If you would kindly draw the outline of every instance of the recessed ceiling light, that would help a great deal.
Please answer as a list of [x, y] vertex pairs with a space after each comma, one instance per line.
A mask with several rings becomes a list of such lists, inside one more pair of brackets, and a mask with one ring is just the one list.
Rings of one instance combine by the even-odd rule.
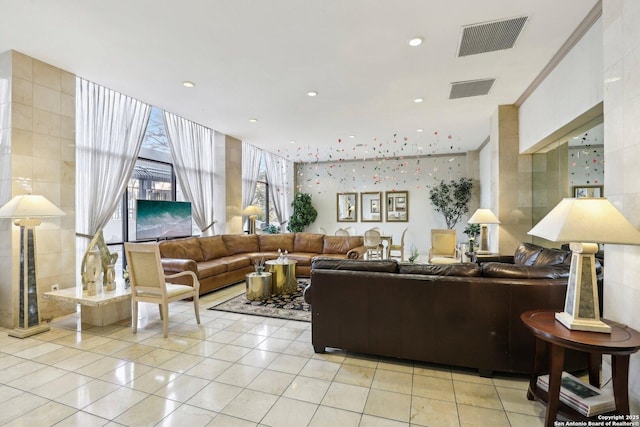
[[355, 137], [355, 135], [349, 135], [350, 140], [351, 139], [354, 139]]
[[256, 118], [251, 118], [250, 117], [249, 122], [254, 123], [258, 121]]
[[424, 42], [424, 38], [420, 36], [416, 36], [418, 37], [411, 38], [408, 43], [409, 43], [410, 46], [415, 47], [420, 45]]
[[311, 91], [307, 92], [307, 94], [309, 97], [314, 97], [318, 95], [318, 92], [316, 91]]
[[418, 131], [416, 132], [422, 132], [425, 130], [421, 128], [416, 130]]
[[195, 83], [194, 83], [190, 81], [184, 81], [183, 84], [184, 87], [191, 88], [195, 87]]
[[291, 140], [290, 143], [290, 144], [294, 144], [297, 142], [295, 140]]
[[414, 99], [414, 102], [416, 103], [420, 103], [424, 101], [424, 99], [422, 98], [418, 98]]

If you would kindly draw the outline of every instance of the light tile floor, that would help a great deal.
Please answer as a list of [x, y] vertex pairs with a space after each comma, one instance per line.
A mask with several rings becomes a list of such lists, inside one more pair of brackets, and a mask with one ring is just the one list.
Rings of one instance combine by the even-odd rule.
[[52, 330], [23, 340], [10, 337], [0, 328], [0, 425], [61, 426], [276, 426], [359, 426], [363, 427], [422, 426], [543, 426], [544, 406], [526, 399], [527, 377], [498, 375], [491, 379], [479, 377], [474, 371], [444, 366], [393, 360], [338, 351], [315, 355], [311, 343], [310, 323], [220, 312], [205, 309], [243, 291], [245, 285], [236, 285], [201, 298], [201, 326], [196, 324], [191, 301], [171, 304], [169, 337], [164, 339], [156, 305], [141, 305], [141, 317], [137, 334], [132, 334], [128, 322], [102, 327], [80, 326], [78, 313], [56, 319], [51, 324]]

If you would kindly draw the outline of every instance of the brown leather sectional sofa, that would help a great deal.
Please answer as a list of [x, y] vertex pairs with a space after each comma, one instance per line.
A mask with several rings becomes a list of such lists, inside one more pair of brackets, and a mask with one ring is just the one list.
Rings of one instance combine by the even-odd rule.
[[365, 251], [362, 237], [350, 236], [332, 236], [309, 233], [285, 233], [281, 234], [220, 235], [205, 237], [195, 237], [164, 241], [159, 244], [163, 267], [166, 274], [172, 274], [187, 270], [193, 271], [198, 276], [200, 283], [200, 295], [244, 280], [246, 274], [255, 271], [254, 263], [261, 259], [268, 260], [278, 258], [278, 250], [287, 251], [289, 259], [296, 261], [296, 276], [310, 277], [311, 259], [319, 255], [339, 259], [360, 257]]
[[[565, 261], [568, 254], [545, 251], [554, 265], [533, 265], [542, 252], [532, 246], [516, 252], [516, 259], [521, 265], [494, 262], [482, 265], [472, 263], [440, 265], [398, 263], [394, 260], [379, 261], [316, 259], [312, 262], [311, 282], [305, 291], [305, 299], [312, 307], [312, 343], [316, 352], [324, 352], [328, 346], [355, 352], [478, 369], [481, 376], [491, 376], [493, 372], [530, 373], [533, 365], [534, 339], [519, 320], [521, 312], [534, 309], [563, 310], [569, 266]], [[565, 369], [572, 371], [586, 368], [587, 361], [583, 354], [567, 352]], [[538, 251], [537, 255], [529, 253], [529, 249]]]

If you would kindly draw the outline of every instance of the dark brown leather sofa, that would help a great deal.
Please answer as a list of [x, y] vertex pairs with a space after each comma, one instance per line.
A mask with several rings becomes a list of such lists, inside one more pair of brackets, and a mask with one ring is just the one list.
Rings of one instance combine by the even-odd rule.
[[269, 260], [278, 258], [278, 250], [287, 251], [289, 259], [296, 261], [296, 276], [309, 277], [312, 258], [320, 255], [339, 259], [360, 257], [365, 251], [362, 237], [352, 236], [332, 236], [302, 232], [300, 233], [224, 235], [168, 240], [159, 243], [163, 267], [166, 274], [173, 274], [187, 270], [195, 272], [200, 282], [200, 294], [204, 294], [223, 287], [245, 280], [245, 274], [255, 271], [254, 263], [259, 259]]
[[[518, 265], [502, 263], [481, 266], [473, 263], [446, 265], [427, 265], [398, 263], [394, 260], [372, 261], [315, 258], [312, 263], [311, 282], [305, 291], [305, 299], [312, 307], [312, 343], [316, 352], [324, 352], [328, 346], [353, 352], [479, 369], [481, 376], [491, 376], [494, 371], [514, 373], [531, 373], [534, 351], [534, 339], [521, 322], [520, 314], [527, 310], [538, 309], [563, 310], [569, 264], [533, 267], [534, 260], [524, 267], [521, 277], [515, 277]], [[583, 354], [568, 352], [565, 369], [572, 371], [586, 368], [587, 361]], [[498, 277], [502, 271], [507, 277]]]

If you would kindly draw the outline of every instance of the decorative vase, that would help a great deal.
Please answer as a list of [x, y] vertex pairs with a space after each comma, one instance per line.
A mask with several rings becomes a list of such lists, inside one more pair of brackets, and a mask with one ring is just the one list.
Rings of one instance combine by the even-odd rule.
[[[91, 296], [96, 294], [95, 283], [100, 275], [101, 265], [98, 249], [94, 249], [87, 252], [86, 256], [85, 269], [83, 273], [83, 289], [86, 284], [86, 289]], [[92, 281], [93, 283], [93, 293], [89, 293], [90, 291], [89, 286]]]
[[109, 291], [115, 290], [116, 286], [115, 277], [115, 265], [113, 264], [109, 264], [107, 268], [105, 273], [106, 281], [106, 290]]

